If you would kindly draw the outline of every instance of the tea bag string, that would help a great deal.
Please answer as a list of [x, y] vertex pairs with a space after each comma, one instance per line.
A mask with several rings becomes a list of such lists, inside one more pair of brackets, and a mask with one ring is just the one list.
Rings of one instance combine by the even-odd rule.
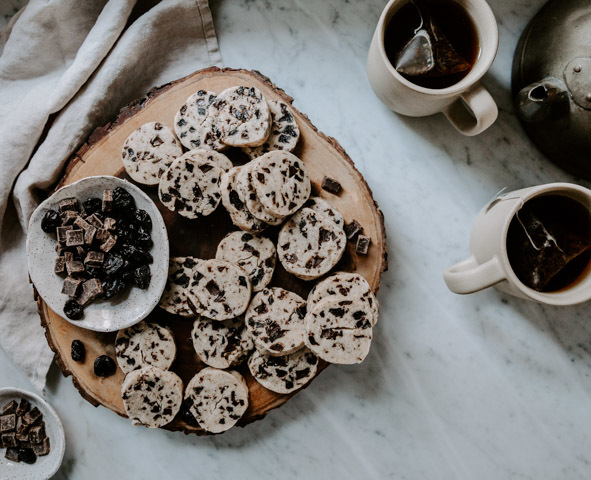
[[[521, 219], [519, 215], [519, 211], [523, 208], [524, 204], [523, 199], [520, 198], [520, 202], [521, 204], [518, 210], [516, 211], [515, 216], [519, 222], [532, 246], [536, 251], [540, 251], [543, 247], [537, 247], [534, 241], [530, 235], [525, 225]], [[544, 225], [540, 222], [545, 233], [547, 238], [546, 242], [552, 242], [558, 250], [564, 253], [562, 249], [558, 244], [556, 240], [547, 230]]]
[[420, 23], [418, 27], [413, 31], [413, 35], [416, 35], [423, 27], [425, 22], [424, 21], [422, 9], [416, 4], [414, 0], [410, 0], [410, 3], [414, 6], [418, 13], [420, 18]]

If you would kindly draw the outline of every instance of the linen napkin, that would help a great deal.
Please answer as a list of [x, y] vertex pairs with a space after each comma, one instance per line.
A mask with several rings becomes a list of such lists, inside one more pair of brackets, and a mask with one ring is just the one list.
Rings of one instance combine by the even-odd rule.
[[112, 120], [123, 106], [145, 94], [151, 87], [161, 85], [208, 66], [222, 64], [207, 0], [31, 0], [12, 19], [0, 36], [0, 344], [16, 364], [20, 366], [36, 387], [42, 390], [53, 355], [46, 342], [28, 280], [25, 246], [27, 222], [32, 212], [61, 174], [66, 161], [96, 128]]

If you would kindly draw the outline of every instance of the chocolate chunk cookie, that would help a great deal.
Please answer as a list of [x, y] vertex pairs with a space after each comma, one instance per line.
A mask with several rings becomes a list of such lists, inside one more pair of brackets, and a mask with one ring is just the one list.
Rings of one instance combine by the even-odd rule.
[[293, 113], [288, 104], [278, 100], [272, 100], [267, 102], [271, 113], [271, 132], [265, 143], [257, 147], [243, 147], [243, 151], [252, 159], [259, 157], [271, 151], [280, 150], [291, 152], [296, 147], [300, 134], [299, 128], [295, 119]]
[[251, 282], [246, 272], [236, 265], [224, 261], [211, 259], [201, 261], [196, 265], [187, 293], [188, 300], [195, 306], [199, 305], [203, 315], [213, 320], [225, 320], [239, 316], [246, 310], [250, 299], [251, 291]]
[[249, 233], [245, 232], [231, 232], [219, 243], [216, 254], [216, 259], [226, 261], [237, 265], [245, 271], [250, 277], [253, 292], [258, 292], [267, 286], [271, 280], [274, 272], [276, 257], [276, 251], [273, 242], [267, 238]]
[[187, 386], [185, 394], [185, 402], [188, 406], [190, 412], [202, 428], [211, 433], [220, 433], [232, 428], [245, 412], [248, 406], [248, 399], [249, 391], [245, 381], [239, 373], [234, 371], [228, 371], [207, 367], [196, 374]]
[[238, 172], [236, 178], [236, 187], [239, 193], [240, 197], [244, 199], [247, 210], [256, 218], [270, 225], [278, 225], [282, 223], [284, 218], [279, 216], [275, 216], [267, 212], [260, 201], [252, 184], [251, 179], [251, 171], [255, 163], [251, 162], [248, 164], [243, 166]]
[[159, 187], [159, 197], [162, 203], [169, 209], [185, 217], [193, 219], [211, 214], [219, 204], [221, 196], [219, 188], [220, 177], [223, 171], [218, 165], [207, 161], [194, 158], [191, 151], [173, 161], [169, 168], [165, 171], [160, 180]]
[[169, 313], [186, 317], [192, 317], [195, 315], [188, 305], [186, 293], [192, 276], [193, 269], [199, 260], [192, 257], [171, 257], [169, 263], [168, 280], [163, 294], [158, 305]]
[[258, 199], [267, 213], [276, 217], [285, 217], [294, 213], [308, 200], [311, 192], [310, 179], [302, 161], [289, 152], [277, 151], [272, 151], [253, 161], [250, 170], [250, 180]]
[[221, 200], [233, 223], [235, 225], [242, 230], [249, 232], [260, 232], [266, 228], [267, 224], [253, 216], [247, 208], [245, 204], [245, 198], [240, 194], [236, 184], [237, 175], [242, 167], [234, 167], [222, 175], [220, 184]]
[[335, 296], [326, 298], [317, 304], [312, 310], [307, 313], [305, 320], [305, 344], [313, 353], [327, 362], [341, 364], [350, 364], [361, 363], [369, 353], [372, 337], [372, 313], [368, 307], [367, 303], [360, 300], [344, 300]]
[[245, 314], [245, 320], [246, 328], [253, 337], [256, 348], [273, 355], [283, 355], [291, 353], [301, 348], [304, 344], [305, 331], [304, 326], [305, 309], [306, 303], [299, 295], [281, 288], [276, 287], [265, 289], [254, 296]]
[[183, 146], [190, 150], [200, 148], [222, 151], [228, 147], [220, 140], [221, 133], [216, 126], [215, 117], [208, 115], [208, 108], [212, 104], [216, 97], [215, 93], [203, 90], [199, 90], [188, 98], [175, 116], [174, 123], [174, 129]]
[[232, 161], [225, 155], [219, 152], [212, 150], [201, 149], [190, 150], [192, 151], [185, 153], [185, 156], [192, 159], [196, 161], [206, 161], [216, 165], [226, 172], [233, 167]]
[[255, 350], [252, 354], [248, 361], [248, 367], [255, 380], [269, 390], [282, 394], [288, 394], [302, 387], [306, 384], [316, 375], [318, 362], [318, 358], [312, 352], [305, 348], [303, 348], [293, 353], [282, 356], [274, 356]]
[[125, 378], [121, 388], [123, 402], [125, 410], [133, 425], [143, 425], [150, 428], [158, 428], [171, 422], [180, 409], [183, 399], [183, 382], [175, 373], [151, 366], [130, 372]]
[[319, 197], [310, 197], [304, 206], [319, 213], [332, 220], [335, 224], [341, 228], [344, 228], [344, 220], [341, 214], [334, 208], [325, 200]]
[[167, 126], [159, 122], [151, 122], [145, 124], [130, 134], [123, 144], [122, 153], [123, 164], [129, 176], [138, 183], [149, 185], [157, 185], [163, 172], [170, 166], [174, 159], [182, 155], [182, 149], [172, 130]]
[[150, 322], [142, 321], [134, 326], [118, 331], [115, 342], [115, 349], [117, 362], [122, 371], [126, 374], [134, 370], [148, 366], [154, 366], [164, 370], [168, 370], [174, 361], [176, 354], [176, 346], [172, 332], [166, 327]]
[[224, 144], [237, 147], [254, 146], [262, 145], [269, 135], [271, 127], [271, 120], [269, 107], [265, 98], [256, 87], [239, 86], [229, 88], [221, 92], [209, 107], [208, 115], [215, 118], [215, 123], [221, 133], [221, 140]]
[[253, 341], [245, 328], [244, 319], [240, 317], [223, 321], [213, 321], [205, 317], [200, 317], [195, 320], [192, 332], [192, 338], [194, 349], [201, 361], [209, 366], [217, 368], [224, 369], [240, 364], [248, 355], [254, 347]]
[[278, 237], [277, 250], [280, 262], [287, 271], [304, 280], [311, 280], [319, 277], [330, 271], [340, 259], [346, 247], [346, 239], [343, 229], [337, 226], [333, 221], [309, 208], [303, 208], [289, 219], [282, 227]]

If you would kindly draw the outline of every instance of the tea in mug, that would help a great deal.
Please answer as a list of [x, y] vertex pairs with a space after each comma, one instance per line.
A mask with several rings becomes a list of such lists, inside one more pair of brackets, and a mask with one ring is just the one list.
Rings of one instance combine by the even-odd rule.
[[552, 194], [536, 197], [528, 201], [515, 215], [510, 224], [507, 236], [507, 252], [509, 261], [513, 270], [521, 282], [537, 291], [552, 292], [572, 287], [589, 267], [591, 259], [591, 216], [588, 209], [576, 200], [565, 196]]
[[425, 88], [436, 89], [446, 88], [457, 83], [468, 74], [476, 62], [480, 53], [478, 37], [474, 23], [462, 6], [452, 0], [411, 0], [395, 12], [387, 25], [384, 38], [385, 51], [392, 66], [409, 81]]

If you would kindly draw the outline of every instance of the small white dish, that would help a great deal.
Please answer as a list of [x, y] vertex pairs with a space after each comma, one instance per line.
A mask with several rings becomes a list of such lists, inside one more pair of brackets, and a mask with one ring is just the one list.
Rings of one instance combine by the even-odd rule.
[[[99, 332], [110, 332], [129, 327], [144, 319], [157, 305], [162, 295], [167, 280], [169, 259], [169, 245], [166, 227], [162, 217], [153, 201], [139, 188], [130, 182], [111, 176], [96, 176], [85, 178], [62, 188], [38, 206], [30, 219], [27, 240], [27, 258], [30, 277], [40, 296], [52, 310], [76, 326]], [[150, 266], [152, 277], [148, 289], [144, 290], [135, 287], [129, 288], [123, 293], [109, 300], [98, 300], [85, 307], [84, 316], [81, 320], [69, 320], [63, 313], [63, 308], [68, 297], [61, 293], [63, 278], [54, 273], [54, 265], [56, 240], [55, 236], [44, 232], [41, 228], [41, 221], [48, 209], [57, 209], [60, 202], [67, 198], [74, 197], [82, 201], [91, 197], [102, 197], [103, 189], [114, 189], [118, 187], [124, 188], [134, 197], [137, 208], [145, 210], [151, 217], [153, 226], [152, 233], [153, 246], [150, 251], [154, 260]]]
[[42, 412], [46, 432], [50, 442], [50, 454], [38, 457], [34, 464], [8, 461], [5, 457], [5, 449], [0, 449], [0, 478], [4, 480], [46, 480], [51, 478], [58, 470], [62, 462], [65, 451], [65, 436], [62, 424], [55, 410], [41, 397], [33, 393], [14, 388], [2, 388], [0, 392], [0, 408], [12, 400], [18, 401], [23, 398], [29, 401], [32, 407], [36, 407]]

